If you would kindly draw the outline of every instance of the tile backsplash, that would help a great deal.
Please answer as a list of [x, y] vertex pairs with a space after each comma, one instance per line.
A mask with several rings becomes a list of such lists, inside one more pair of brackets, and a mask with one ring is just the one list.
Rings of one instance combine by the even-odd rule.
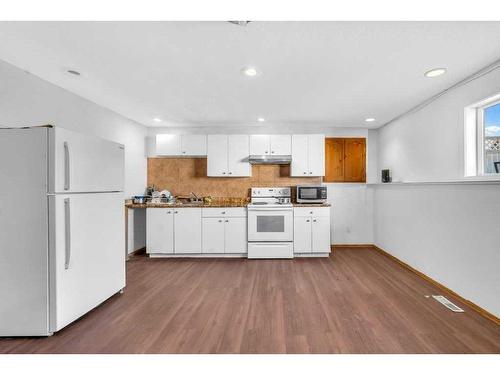
[[252, 177], [233, 177], [229, 178], [217, 177], [207, 177], [207, 158], [148, 158], [147, 179], [148, 186], [154, 185], [159, 190], [167, 189], [174, 195], [187, 195], [191, 192], [201, 196], [245, 198], [249, 196], [249, 188], [254, 187], [277, 187], [294, 186], [302, 184], [321, 184], [321, 177], [290, 177], [290, 166], [284, 165], [252, 165]]

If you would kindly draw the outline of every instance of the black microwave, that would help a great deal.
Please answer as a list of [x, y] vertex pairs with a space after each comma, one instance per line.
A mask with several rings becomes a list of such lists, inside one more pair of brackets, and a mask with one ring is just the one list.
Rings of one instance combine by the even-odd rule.
[[306, 185], [302, 186], [296, 186], [296, 199], [297, 203], [325, 203], [327, 199], [327, 190], [326, 186], [311, 186]]

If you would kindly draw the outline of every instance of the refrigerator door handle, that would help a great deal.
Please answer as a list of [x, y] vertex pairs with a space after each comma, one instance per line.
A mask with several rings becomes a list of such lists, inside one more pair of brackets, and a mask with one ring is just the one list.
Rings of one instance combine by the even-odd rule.
[[65, 141], [64, 144], [64, 171], [65, 175], [64, 180], [64, 190], [70, 190], [70, 159], [69, 146], [67, 141]]
[[70, 262], [71, 256], [71, 230], [70, 207], [70, 198], [65, 198], [64, 200], [65, 218], [65, 269], [69, 269]]

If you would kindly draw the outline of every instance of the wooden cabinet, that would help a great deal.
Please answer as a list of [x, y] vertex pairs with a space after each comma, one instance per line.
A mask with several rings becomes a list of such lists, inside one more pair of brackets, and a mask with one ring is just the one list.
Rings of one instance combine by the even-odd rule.
[[207, 139], [207, 176], [218, 177], [247, 177], [251, 176], [251, 167], [248, 161], [249, 153], [249, 139], [248, 135], [209, 135]]
[[326, 138], [325, 144], [326, 172], [324, 182], [366, 182], [366, 138]]
[[328, 207], [308, 208], [304, 207], [294, 208], [294, 253], [330, 253], [330, 208]]
[[185, 135], [163, 134], [158, 134], [156, 137], [156, 156], [207, 156], [207, 135]]
[[247, 225], [246, 210], [243, 208], [229, 208], [225, 209], [209, 208], [203, 208], [202, 231], [202, 253], [213, 254], [242, 254], [247, 253]]
[[324, 135], [314, 134], [310, 134], [308, 135], [292, 135], [292, 153], [291, 176], [298, 177], [309, 177], [324, 176], [325, 172], [325, 156]]
[[250, 135], [250, 155], [291, 155], [291, 135]]
[[148, 208], [146, 213], [147, 221], [147, 232], [146, 245], [147, 253], [152, 254], [178, 254], [201, 253], [201, 208]]

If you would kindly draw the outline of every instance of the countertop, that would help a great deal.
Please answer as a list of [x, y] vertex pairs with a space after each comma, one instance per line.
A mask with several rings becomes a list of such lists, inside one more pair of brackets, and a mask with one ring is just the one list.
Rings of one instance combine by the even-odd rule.
[[[134, 209], [135, 208], [191, 208], [195, 207], [208, 208], [221, 208], [242, 207], [246, 207], [248, 203], [233, 203], [215, 202], [208, 204], [194, 204], [188, 203], [178, 204], [156, 203], [139, 204], [129, 203], [125, 204], [125, 207]], [[331, 207], [331, 204], [327, 203], [317, 204], [313, 204], [293, 203], [293, 207]]]

